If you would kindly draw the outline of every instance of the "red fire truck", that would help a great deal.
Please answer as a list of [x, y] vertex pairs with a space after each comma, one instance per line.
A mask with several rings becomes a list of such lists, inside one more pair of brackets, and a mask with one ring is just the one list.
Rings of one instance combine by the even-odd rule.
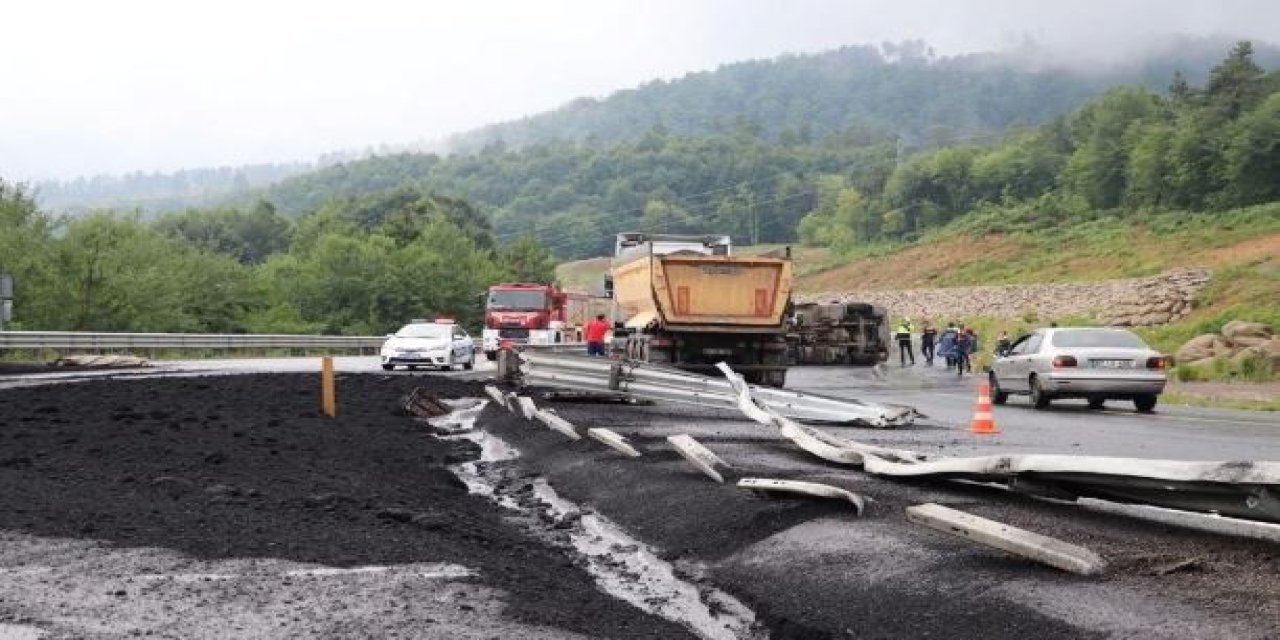
[[490, 360], [494, 360], [503, 342], [515, 344], [539, 344], [578, 343], [583, 341], [583, 330], [586, 324], [598, 314], [610, 315], [611, 301], [607, 298], [579, 292], [564, 291], [557, 285], [541, 283], [500, 283], [489, 288], [485, 306], [484, 328], [482, 334], [483, 351]]

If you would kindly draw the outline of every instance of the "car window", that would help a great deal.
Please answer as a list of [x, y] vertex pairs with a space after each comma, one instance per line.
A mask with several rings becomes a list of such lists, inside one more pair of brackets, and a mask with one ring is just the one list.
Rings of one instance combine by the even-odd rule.
[[1030, 354], [1034, 354], [1039, 352], [1041, 344], [1043, 340], [1043, 334], [1037, 333], [1030, 336], [1027, 341], [1025, 349], [1023, 353]]
[[1025, 354], [1027, 345], [1030, 336], [1024, 336], [1014, 342], [1009, 351], [1010, 355], [1016, 355]]
[[1074, 329], [1057, 331], [1052, 335], [1051, 342], [1053, 346], [1062, 348], [1087, 347], [1134, 348], [1142, 349], [1147, 347], [1140, 338], [1128, 331], [1113, 329]]
[[442, 325], [423, 323], [406, 325], [396, 332], [396, 337], [421, 338], [442, 338], [447, 339], [450, 334], [450, 328]]

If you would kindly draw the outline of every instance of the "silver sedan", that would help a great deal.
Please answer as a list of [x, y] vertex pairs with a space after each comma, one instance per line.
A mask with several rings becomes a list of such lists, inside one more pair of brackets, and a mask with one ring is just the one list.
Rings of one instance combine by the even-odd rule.
[[1028, 395], [1034, 408], [1045, 409], [1055, 398], [1086, 398], [1091, 409], [1101, 409], [1108, 399], [1131, 400], [1139, 412], [1152, 412], [1166, 383], [1165, 357], [1148, 347], [1135, 333], [1122, 329], [1081, 327], [1077, 328], [1045, 328], [1018, 339], [1006, 355], [996, 360], [990, 373], [993, 404], [1004, 404], [1010, 394]]

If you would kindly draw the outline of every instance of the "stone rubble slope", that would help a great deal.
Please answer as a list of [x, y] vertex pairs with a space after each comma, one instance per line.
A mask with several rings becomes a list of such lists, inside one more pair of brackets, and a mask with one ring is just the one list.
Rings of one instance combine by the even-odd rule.
[[865, 302], [885, 307], [895, 317], [905, 316], [915, 319], [931, 318], [943, 322], [969, 316], [983, 316], [1003, 318], [1022, 318], [1033, 313], [1042, 320], [1072, 316], [1091, 316], [1104, 324], [1116, 326], [1154, 326], [1176, 321], [1191, 312], [1194, 298], [1209, 280], [1210, 273], [1202, 268], [1172, 271], [1149, 277], [1082, 283], [1039, 284], [868, 291], [850, 290], [797, 295], [797, 302]]

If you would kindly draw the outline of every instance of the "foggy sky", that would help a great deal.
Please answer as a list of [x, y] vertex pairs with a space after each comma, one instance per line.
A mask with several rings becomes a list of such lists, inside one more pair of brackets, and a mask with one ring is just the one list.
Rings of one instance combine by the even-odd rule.
[[845, 45], [921, 38], [944, 54], [1000, 49], [1029, 37], [1048, 48], [1093, 62], [1119, 59], [1168, 34], [1224, 35], [1280, 42], [1280, 3], [1273, 0], [1076, 0], [1051, 4], [1033, 0], [899, 0], [895, 1], [781, 0], [402, 0], [284, 2], [279, 0], [94, 1], [41, 0], [7, 5], [0, 45], [0, 179], [27, 180], [106, 173], [313, 159], [324, 152], [425, 140], [550, 109], [579, 96], [600, 96], [656, 78], [671, 78], [737, 60], [823, 50]]

